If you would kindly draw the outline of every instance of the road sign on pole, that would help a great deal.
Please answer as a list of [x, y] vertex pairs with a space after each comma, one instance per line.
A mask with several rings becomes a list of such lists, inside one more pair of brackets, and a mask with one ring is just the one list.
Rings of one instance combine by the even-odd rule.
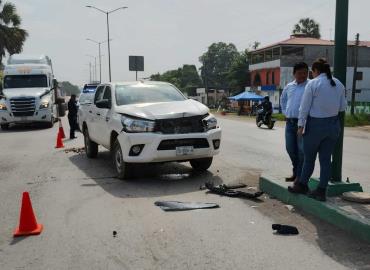
[[136, 81], [137, 79], [137, 72], [140, 71], [144, 71], [144, 56], [129, 56], [129, 71], [135, 71], [136, 73]]

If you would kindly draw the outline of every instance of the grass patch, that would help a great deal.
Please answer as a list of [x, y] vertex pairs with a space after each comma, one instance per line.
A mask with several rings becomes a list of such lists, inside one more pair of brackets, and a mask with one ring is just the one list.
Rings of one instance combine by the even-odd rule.
[[366, 114], [358, 114], [352, 115], [346, 114], [345, 117], [345, 124], [344, 122], [345, 127], [352, 127], [361, 126], [370, 125], [370, 115]]
[[273, 114], [272, 117], [279, 121], [285, 121], [285, 115], [284, 114], [276, 113], [277, 114]]

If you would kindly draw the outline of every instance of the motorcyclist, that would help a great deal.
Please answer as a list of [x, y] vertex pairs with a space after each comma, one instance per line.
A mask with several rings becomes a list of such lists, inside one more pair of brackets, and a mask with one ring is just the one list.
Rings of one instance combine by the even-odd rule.
[[270, 119], [272, 114], [273, 110], [272, 104], [269, 99], [269, 96], [265, 96], [263, 102], [262, 100], [261, 106], [263, 107], [264, 115], [264, 120], [265, 122], [269, 122]]

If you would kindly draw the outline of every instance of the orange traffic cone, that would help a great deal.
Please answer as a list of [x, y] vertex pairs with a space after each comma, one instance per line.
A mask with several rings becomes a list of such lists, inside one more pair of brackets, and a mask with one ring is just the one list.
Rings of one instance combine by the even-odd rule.
[[43, 229], [43, 225], [37, 223], [36, 218], [34, 214], [30, 198], [28, 192], [23, 192], [22, 203], [21, 207], [20, 220], [19, 227], [15, 229], [14, 233], [13, 234], [14, 237], [20, 236], [33, 235], [40, 234]]
[[62, 139], [62, 135], [60, 131], [58, 131], [56, 144], [55, 148], [64, 148], [63, 140]]
[[59, 121], [59, 131], [61, 134], [62, 139], [65, 139], [66, 138], [62, 124], [62, 122], [60, 118]]

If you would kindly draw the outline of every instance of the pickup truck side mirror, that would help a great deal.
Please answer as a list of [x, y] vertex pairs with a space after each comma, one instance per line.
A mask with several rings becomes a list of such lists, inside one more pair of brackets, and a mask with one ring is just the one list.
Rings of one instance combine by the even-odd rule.
[[103, 99], [101, 100], [96, 102], [96, 107], [100, 108], [111, 109], [111, 101], [107, 99]]

